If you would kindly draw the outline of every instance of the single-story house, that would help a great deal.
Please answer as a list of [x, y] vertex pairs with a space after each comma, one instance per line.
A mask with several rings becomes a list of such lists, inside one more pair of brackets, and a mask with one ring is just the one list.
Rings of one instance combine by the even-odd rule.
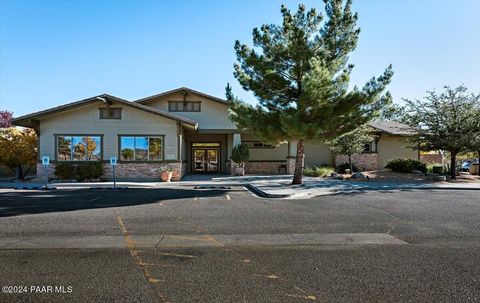
[[[210, 173], [230, 173], [232, 164], [230, 159], [232, 148], [239, 143], [246, 143], [250, 148], [250, 159], [246, 165], [246, 173], [263, 174], [293, 173], [296, 149], [295, 141], [276, 146], [260, 141], [250, 134], [238, 130], [228, 117], [228, 108], [225, 100], [191, 89], [183, 87], [133, 101], [128, 101], [108, 94], [104, 94], [26, 115], [13, 119], [14, 125], [33, 128], [39, 136], [39, 162], [36, 173], [41, 177], [44, 173], [40, 160], [40, 156], [49, 156], [51, 164], [49, 168], [49, 175], [53, 174], [55, 164], [60, 162], [103, 161], [105, 168], [105, 178], [111, 177], [111, 168], [108, 162], [111, 157], [117, 157], [116, 175], [120, 178], [137, 179], [158, 178], [160, 171], [167, 166], [174, 171], [177, 179], [187, 174]], [[366, 170], [383, 168], [388, 160], [396, 158], [420, 159], [418, 151], [409, 147], [406, 137], [412, 133], [405, 125], [395, 122], [372, 122], [372, 142], [365, 145], [365, 152], [354, 157], [355, 165]], [[328, 145], [322, 142], [308, 142], [305, 147], [305, 166], [337, 165], [346, 161], [345, 156], [333, 154]]]

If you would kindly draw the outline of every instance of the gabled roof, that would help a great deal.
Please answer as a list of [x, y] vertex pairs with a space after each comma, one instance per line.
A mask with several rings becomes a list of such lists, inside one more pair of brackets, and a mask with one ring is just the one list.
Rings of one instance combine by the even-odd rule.
[[106, 99], [108, 101], [113, 101], [141, 110], [170, 119], [175, 120], [180, 122], [197, 128], [198, 124], [196, 121], [183, 117], [176, 115], [170, 113], [162, 110], [150, 107], [137, 103], [133, 102], [120, 98], [107, 94], [103, 94], [78, 101], [69, 103], [41, 111], [26, 115], [15, 118], [11, 121], [14, 125], [21, 126], [32, 127], [32, 120], [37, 120], [41, 118], [49, 115], [85, 105], [89, 103], [102, 102], [100, 98]]
[[201, 92], [185, 87], [175, 89], [171, 90], [161, 93], [157, 94], [147, 97], [136, 100], [135, 102], [143, 104], [148, 102], [152, 100], [153, 99], [164, 96], [181, 92], [184, 92], [198, 95], [218, 103], [226, 105], [227, 104], [226, 100], [210, 95]]
[[411, 127], [406, 124], [394, 121], [376, 121], [368, 123], [369, 126], [378, 131], [386, 133], [391, 135], [395, 135], [406, 136], [415, 134], [415, 129]]

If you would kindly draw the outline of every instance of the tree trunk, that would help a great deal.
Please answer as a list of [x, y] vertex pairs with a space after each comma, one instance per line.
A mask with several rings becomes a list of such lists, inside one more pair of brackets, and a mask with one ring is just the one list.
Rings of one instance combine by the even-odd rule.
[[295, 167], [294, 174], [292, 182], [292, 184], [302, 184], [302, 180], [304, 165], [304, 141], [302, 140], [298, 140], [297, 143], [297, 149]]
[[477, 161], [478, 165], [477, 170], [478, 168], [477, 172], [480, 177], [480, 149], [478, 152], [478, 156], [477, 154], [478, 158], [478, 163]]
[[350, 173], [353, 174], [353, 167], [351, 159], [351, 155], [348, 155], [349, 166], [350, 168]]
[[29, 165], [27, 170], [23, 173], [22, 178], [22, 179], [26, 179], [25, 178], [28, 174], [30, 171], [32, 167], [33, 166]]
[[15, 176], [16, 174], [15, 179], [17, 180], [21, 180], [22, 178], [22, 167], [21, 165], [17, 165], [15, 169]]
[[451, 151], [450, 154], [451, 157], [450, 162], [450, 173], [451, 179], [456, 179], [456, 160], [457, 152], [455, 151]]

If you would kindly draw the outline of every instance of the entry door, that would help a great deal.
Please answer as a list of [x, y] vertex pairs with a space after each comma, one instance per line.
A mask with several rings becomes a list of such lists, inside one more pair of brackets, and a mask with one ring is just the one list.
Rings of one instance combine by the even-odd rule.
[[192, 150], [193, 164], [193, 172], [198, 173], [219, 173], [219, 149], [200, 149], [196, 148]]

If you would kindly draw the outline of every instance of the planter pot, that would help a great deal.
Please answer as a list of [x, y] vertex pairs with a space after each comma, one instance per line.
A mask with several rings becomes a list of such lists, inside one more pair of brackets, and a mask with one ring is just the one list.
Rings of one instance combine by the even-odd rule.
[[234, 175], [237, 176], [244, 176], [245, 174], [245, 169], [244, 167], [236, 166], [238, 167], [234, 167]]
[[181, 175], [179, 171], [174, 171], [172, 175], [171, 181], [180, 181], [181, 177]]
[[160, 175], [162, 181], [165, 182], [170, 182], [173, 175], [173, 172], [163, 171], [162, 171]]

